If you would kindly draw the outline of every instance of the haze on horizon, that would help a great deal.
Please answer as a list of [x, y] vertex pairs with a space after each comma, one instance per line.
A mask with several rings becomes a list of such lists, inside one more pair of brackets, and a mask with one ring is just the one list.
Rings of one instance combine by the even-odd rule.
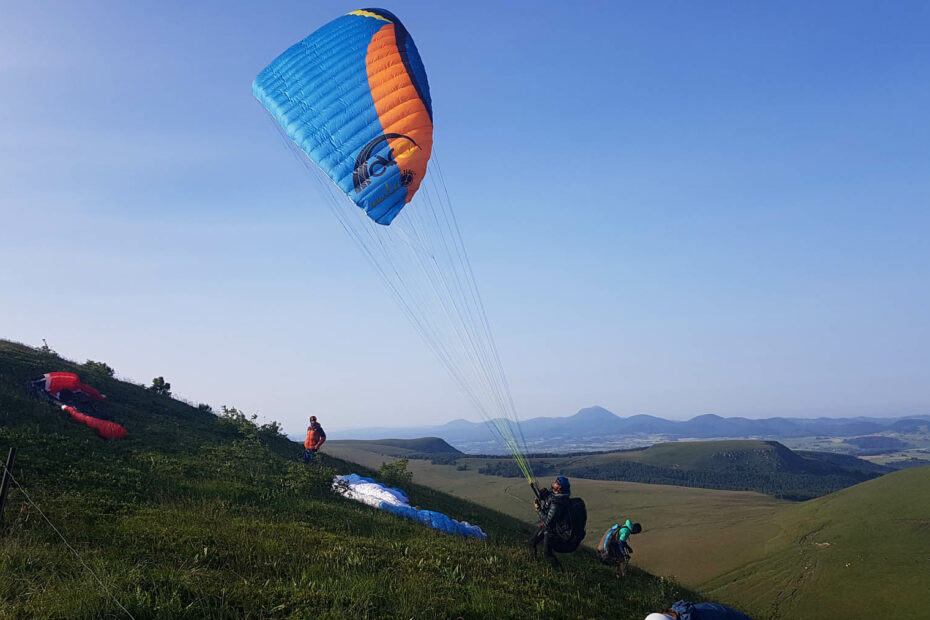
[[[395, 2], [386, 7], [403, 19], [424, 58], [434, 102], [437, 153], [521, 418], [565, 416], [596, 403], [623, 417], [640, 413], [681, 420], [705, 413], [743, 417], [892, 416], [930, 413], [930, 208], [930, 80], [930, 5], [914, 1], [890, 5], [856, 2], [670, 5], [537, 3], [531, 12], [519, 4]], [[163, 374], [179, 397], [259, 413], [298, 433], [313, 412], [331, 429], [438, 424], [457, 418], [480, 419], [411, 327], [286, 149], [250, 89], [251, 80], [275, 55], [356, 4], [258, 3], [17, 3], [1, 0], [0, 76], [7, 85], [0, 108], [0, 337], [40, 346], [43, 337], [65, 358], [106, 361], [122, 376], [144, 384]]]

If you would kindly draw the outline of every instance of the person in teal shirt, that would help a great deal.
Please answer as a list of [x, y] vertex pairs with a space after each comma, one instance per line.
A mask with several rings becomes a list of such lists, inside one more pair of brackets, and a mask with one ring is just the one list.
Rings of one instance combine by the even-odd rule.
[[619, 565], [633, 551], [627, 542], [630, 536], [642, 532], [642, 526], [627, 519], [623, 525], [617, 523], [605, 532], [597, 546], [597, 554], [602, 563], [610, 565]]

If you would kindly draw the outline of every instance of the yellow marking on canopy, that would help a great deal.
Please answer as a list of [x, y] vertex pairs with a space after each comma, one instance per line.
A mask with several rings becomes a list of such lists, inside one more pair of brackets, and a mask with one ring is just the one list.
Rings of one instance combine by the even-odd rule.
[[403, 152], [395, 155], [396, 159], [405, 159], [411, 157], [414, 153], [419, 147], [417, 146], [413, 146]]
[[369, 17], [392, 23], [390, 20], [382, 16], [372, 12], [363, 10], [356, 10], [347, 14], [350, 15], [356, 15], [360, 16]]

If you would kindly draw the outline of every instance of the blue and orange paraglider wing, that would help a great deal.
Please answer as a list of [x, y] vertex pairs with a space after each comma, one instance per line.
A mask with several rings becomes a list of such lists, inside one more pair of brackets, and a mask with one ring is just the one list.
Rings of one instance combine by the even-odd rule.
[[425, 174], [432, 147], [432, 112], [426, 73], [414, 42], [401, 22], [390, 12], [380, 9], [365, 9], [351, 12], [329, 23], [284, 52], [259, 74], [253, 82], [253, 92], [296, 144], [360, 207], [377, 223], [387, 225], [414, 196]]

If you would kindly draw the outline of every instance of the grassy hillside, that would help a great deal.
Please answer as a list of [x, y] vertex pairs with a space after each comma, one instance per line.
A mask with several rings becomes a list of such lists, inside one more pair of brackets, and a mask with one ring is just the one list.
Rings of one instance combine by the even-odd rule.
[[[464, 540], [442, 534], [331, 494], [329, 486], [333, 473], [373, 472], [324, 454], [320, 465], [309, 468], [293, 460], [298, 444], [240, 419], [225, 419], [105, 376], [92, 376], [87, 369], [19, 345], [0, 341], [0, 456], [13, 444], [19, 449], [15, 474], [27, 492], [83, 558], [79, 562], [19, 489], [12, 490], [0, 530], [0, 618], [80, 618], [125, 617], [121, 604], [136, 618], [361, 618], [365, 617], [468, 618], [507, 617], [604, 617], [641, 619], [645, 613], [687, 594], [672, 582], [637, 570], [622, 582], [585, 552], [568, 558], [561, 573], [529, 559], [525, 543], [530, 527], [506, 515], [415, 484], [409, 490], [412, 503], [478, 524], [490, 535], [487, 541]], [[107, 443], [54, 408], [26, 398], [22, 383], [49, 370], [74, 370], [109, 396], [107, 412], [130, 432], [126, 439]]]
[[803, 504], [793, 505], [778, 513], [773, 522], [775, 533], [767, 542], [765, 555], [704, 584], [713, 594], [742, 602], [746, 607], [783, 618], [821, 617], [826, 618], [873, 618], [896, 617], [893, 612], [920, 618], [930, 606], [930, 466], [900, 471]]

